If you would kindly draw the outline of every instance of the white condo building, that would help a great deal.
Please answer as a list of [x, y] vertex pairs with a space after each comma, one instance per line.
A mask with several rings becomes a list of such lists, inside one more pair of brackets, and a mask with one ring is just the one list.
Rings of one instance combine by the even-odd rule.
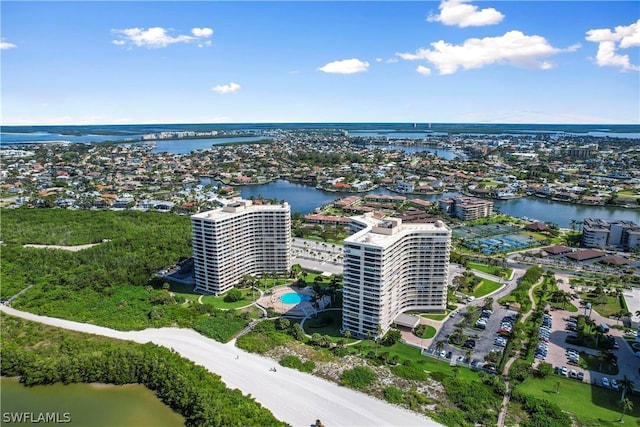
[[291, 224], [290, 207], [287, 203], [267, 205], [255, 205], [249, 200], [237, 199], [223, 207], [213, 210], [196, 214], [191, 216], [196, 289], [218, 295], [234, 287], [244, 275], [251, 274], [257, 275], [274, 272], [283, 273], [291, 268]]
[[353, 336], [365, 337], [369, 334], [374, 337], [378, 334], [378, 324], [383, 335], [394, 322], [398, 316], [407, 311], [433, 311], [446, 309], [447, 289], [451, 236], [451, 230], [441, 221], [431, 224], [407, 224], [396, 218], [379, 218], [370, 213], [351, 218], [351, 231], [356, 233], [344, 240], [344, 273], [342, 330], [349, 330]]

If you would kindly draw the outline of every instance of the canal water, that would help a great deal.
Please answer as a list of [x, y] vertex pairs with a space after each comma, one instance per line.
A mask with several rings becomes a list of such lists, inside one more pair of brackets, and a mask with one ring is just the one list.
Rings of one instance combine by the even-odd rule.
[[[52, 425], [58, 423], [64, 425], [82, 427], [175, 427], [184, 426], [184, 418], [165, 405], [148, 389], [141, 385], [113, 386], [115, 385], [74, 384], [66, 385], [60, 384], [26, 387], [13, 378], [0, 378], [1, 389], [2, 425], [35, 426], [35, 420], [42, 416], [56, 417], [53, 423], [40, 422], [41, 425]], [[10, 419], [6, 417], [24, 417], [27, 412], [29, 419], [22, 418], [22, 422], [14, 422], [18, 419]]]
[[[494, 208], [504, 214], [521, 218], [525, 217], [544, 222], [552, 222], [563, 228], [569, 228], [572, 220], [581, 221], [585, 218], [617, 219], [640, 222], [640, 210], [599, 206], [588, 206], [563, 203], [535, 197], [524, 197], [519, 199], [505, 200], [494, 200]], [[257, 198], [261, 197], [287, 201], [291, 206], [292, 211], [307, 214], [316, 208], [329, 204], [338, 199], [355, 194], [353, 193], [330, 192], [317, 189], [313, 187], [289, 182], [285, 180], [277, 180], [267, 184], [243, 186], [237, 187], [242, 197], [246, 199], [253, 197]], [[419, 198], [434, 202], [442, 198], [452, 197], [462, 195], [458, 193], [445, 193], [441, 195], [407, 195], [408, 198]], [[359, 193], [358, 195], [372, 194], [399, 195], [384, 188], [378, 188], [368, 193]], [[203, 179], [200, 183], [217, 185], [221, 183], [208, 179]]]

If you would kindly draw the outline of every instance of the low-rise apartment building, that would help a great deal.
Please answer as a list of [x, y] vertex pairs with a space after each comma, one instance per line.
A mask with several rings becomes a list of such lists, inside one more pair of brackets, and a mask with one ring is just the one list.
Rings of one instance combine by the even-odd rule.
[[440, 210], [452, 216], [462, 220], [473, 220], [491, 216], [493, 212], [493, 201], [467, 196], [462, 196], [446, 199], [440, 199], [439, 204]]
[[640, 248], [640, 225], [631, 221], [615, 220], [611, 221], [600, 219], [585, 218], [583, 221], [583, 231], [581, 241], [583, 246], [588, 247], [596, 247], [600, 248], [613, 247], [628, 250]]

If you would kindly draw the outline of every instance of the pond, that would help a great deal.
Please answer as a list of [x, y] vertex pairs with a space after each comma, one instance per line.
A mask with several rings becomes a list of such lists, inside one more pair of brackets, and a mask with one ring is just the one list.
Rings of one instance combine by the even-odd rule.
[[[65, 425], [83, 427], [128, 427], [173, 427], [184, 426], [184, 418], [162, 403], [152, 391], [139, 384], [117, 386], [104, 384], [60, 384], [26, 387], [19, 383], [17, 379], [2, 377], [0, 381], [1, 388], [2, 424], [31, 426], [43, 417], [49, 417], [50, 422], [41, 421], [42, 424], [62, 423]], [[22, 416], [22, 422], [16, 422], [19, 418], [9, 418]]]

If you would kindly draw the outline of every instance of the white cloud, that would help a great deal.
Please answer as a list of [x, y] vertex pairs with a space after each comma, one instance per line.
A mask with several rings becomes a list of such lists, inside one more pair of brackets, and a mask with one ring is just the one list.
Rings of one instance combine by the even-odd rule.
[[528, 36], [519, 31], [509, 31], [502, 36], [496, 37], [486, 37], [482, 39], [474, 38], [468, 39], [461, 45], [452, 45], [442, 40], [431, 43], [432, 49], [419, 48], [415, 53], [397, 53], [396, 55], [405, 60], [425, 60], [435, 65], [441, 75], [452, 74], [456, 72], [460, 66], [465, 69], [480, 68], [495, 63], [504, 63], [527, 68], [550, 69], [550, 64], [540, 59], [564, 51], [550, 45], [544, 37], [538, 36]]
[[613, 32], [609, 29], [595, 29], [587, 31], [586, 36], [587, 41], [595, 42], [599, 44], [596, 56], [596, 63], [600, 66], [608, 66], [619, 67], [625, 71], [640, 71], [640, 66], [631, 64], [629, 56], [625, 54], [624, 55], [617, 53], [618, 49], [624, 49], [632, 47], [640, 46], [640, 19], [634, 23], [627, 26], [616, 26]]
[[192, 34], [196, 37], [202, 37], [207, 38], [212, 36], [213, 32], [214, 31], [210, 28], [198, 28], [196, 27], [191, 30]]
[[580, 49], [583, 46], [579, 43], [575, 43], [577, 44], [572, 45], [565, 49], [565, 51], [570, 52], [574, 52]]
[[222, 94], [230, 94], [235, 93], [241, 89], [240, 85], [232, 82], [226, 85], [218, 85], [211, 88], [211, 90], [217, 93]]
[[369, 63], [367, 62], [361, 61], [355, 58], [351, 58], [353, 59], [349, 59], [331, 62], [321, 67], [317, 70], [327, 73], [344, 74], [351, 74], [368, 71]]
[[419, 73], [425, 76], [430, 76], [431, 74], [431, 69], [428, 68], [421, 65], [419, 65], [416, 70]]
[[428, 22], [440, 22], [446, 25], [462, 27], [494, 25], [502, 21], [504, 17], [502, 13], [493, 8], [487, 8], [478, 10], [478, 6], [468, 4], [470, 0], [444, 0], [439, 6], [440, 14], [436, 15], [430, 14], [427, 19]]
[[112, 42], [117, 45], [131, 44], [139, 47], [156, 48], [163, 48], [169, 45], [177, 43], [190, 43], [211, 37], [213, 30], [209, 28], [193, 28], [191, 31], [192, 35], [181, 35], [173, 36], [169, 34], [167, 30], [161, 27], [151, 27], [147, 29], [141, 28], [131, 28], [111, 31], [120, 37]]
[[6, 50], [18, 47], [15, 44], [3, 41], [1, 41], [0, 44], [0, 50]]

